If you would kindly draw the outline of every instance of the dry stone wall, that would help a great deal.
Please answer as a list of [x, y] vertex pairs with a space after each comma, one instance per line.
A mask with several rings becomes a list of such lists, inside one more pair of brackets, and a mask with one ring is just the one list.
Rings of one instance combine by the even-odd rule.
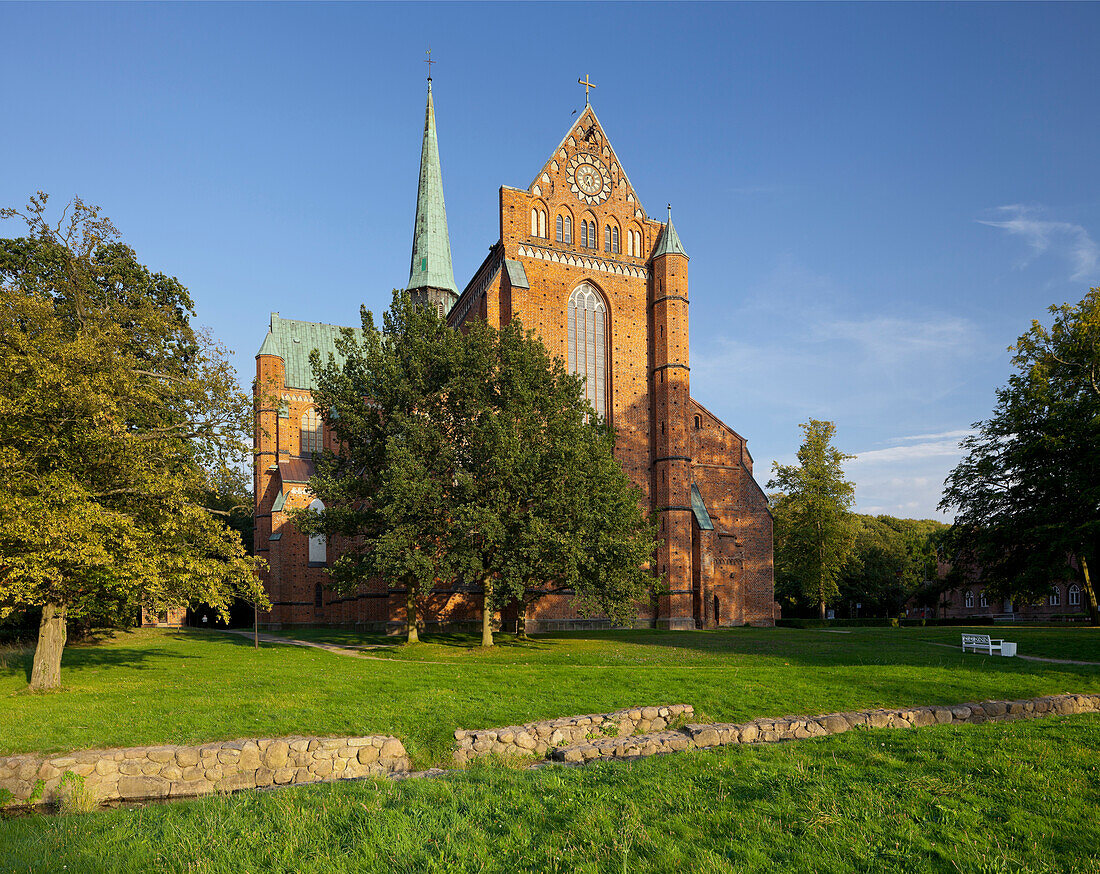
[[[164, 746], [83, 751], [57, 756], [21, 755], [0, 758], [0, 796], [5, 806], [58, 802], [67, 790], [65, 775], [71, 772], [98, 801], [196, 797], [214, 792], [351, 779], [374, 775], [408, 775], [410, 762], [402, 742], [393, 736], [327, 738], [291, 737], [231, 741], [191, 746]], [[695, 713], [690, 704], [635, 708], [492, 729], [456, 731], [455, 761], [461, 765], [479, 756], [502, 754], [543, 756], [557, 762], [580, 763], [600, 758], [624, 758], [729, 745], [767, 743], [843, 733], [855, 729], [923, 727], [938, 724], [976, 724], [1100, 712], [1100, 694], [1062, 694], [1019, 700], [997, 700], [957, 705], [863, 710], [820, 715], [757, 719], [742, 723], [678, 724]]]
[[693, 749], [702, 749], [735, 744], [766, 743], [842, 733], [857, 728], [905, 728], [944, 724], [976, 724], [993, 721], [1009, 721], [1054, 715], [1100, 712], [1100, 695], [1065, 694], [1011, 701], [998, 700], [947, 706], [863, 710], [806, 717], [761, 718], [744, 723], [688, 724], [678, 731], [666, 731], [627, 737], [600, 739], [552, 750], [551, 758], [556, 761], [578, 763], [600, 758], [624, 758]]
[[71, 771], [99, 801], [200, 796], [215, 792], [290, 784], [302, 784], [408, 771], [409, 761], [403, 744], [392, 736], [319, 738], [295, 737], [241, 740], [190, 746], [164, 746], [84, 751], [58, 756], [19, 755], [0, 759], [0, 790], [8, 790], [7, 806], [56, 802], [66, 790], [62, 778]]
[[554, 748], [581, 744], [595, 737], [621, 738], [640, 733], [663, 730], [675, 720], [695, 714], [691, 704], [673, 704], [620, 710], [608, 713], [585, 715], [484, 730], [456, 730], [455, 735], [457, 749], [454, 755], [456, 763], [463, 764], [474, 758], [493, 754], [532, 755], [544, 756]]

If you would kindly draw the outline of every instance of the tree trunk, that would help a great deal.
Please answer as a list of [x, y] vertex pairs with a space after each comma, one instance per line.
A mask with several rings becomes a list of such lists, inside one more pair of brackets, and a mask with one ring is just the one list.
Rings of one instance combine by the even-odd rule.
[[492, 583], [491, 578], [487, 577], [483, 582], [482, 636], [481, 647], [492, 647], [494, 644], [493, 638], [492, 621], [493, 616], [492, 605]]
[[60, 674], [62, 657], [67, 635], [66, 606], [48, 603], [43, 606], [37, 646], [34, 655], [29, 690], [34, 691], [44, 691], [60, 688]]
[[417, 626], [417, 618], [414, 588], [411, 585], [407, 587], [406, 610], [407, 642], [410, 644], [419, 642]]
[[823, 598], [819, 603], [819, 616], [823, 621], [826, 617], [826, 604]]
[[1096, 626], [1100, 626], [1100, 609], [1098, 605], [1096, 593], [1092, 585], [1087, 562], [1084, 554], [1080, 554], [1079, 558], [1084, 578], [1084, 587], [1088, 603], [1091, 625]]
[[517, 625], [517, 639], [527, 639], [526, 624], [526, 618], [528, 605], [526, 601], [521, 599], [519, 603], [519, 609]]

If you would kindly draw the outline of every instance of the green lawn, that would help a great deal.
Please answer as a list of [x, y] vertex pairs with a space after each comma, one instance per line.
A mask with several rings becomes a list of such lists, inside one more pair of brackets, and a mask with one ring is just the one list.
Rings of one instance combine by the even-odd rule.
[[827, 872], [1094, 872], [1100, 868], [1100, 719], [1079, 715], [1017, 723], [856, 732], [787, 744], [685, 753], [639, 761], [523, 772], [481, 766], [443, 779], [332, 784], [66, 817], [29, 817], [0, 824], [0, 869], [31, 872], [416, 872], [698, 872], [766, 871]]
[[[841, 634], [799, 629], [739, 629], [694, 633], [628, 632], [542, 636], [521, 643], [502, 636], [502, 645], [487, 652], [468, 646], [471, 637], [439, 637], [414, 647], [382, 651], [378, 659], [357, 659], [299, 647], [266, 644], [256, 653], [244, 637], [213, 632], [142, 630], [121, 634], [100, 645], [68, 648], [63, 663], [64, 692], [42, 696], [24, 693], [31, 654], [0, 655], [0, 754], [295, 734], [393, 733], [403, 739], [418, 765], [448, 762], [456, 727], [477, 728], [647, 704], [687, 702], [714, 721], [885, 706], [938, 703], [1100, 689], [1100, 667], [1046, 664], [971, 654], [932, 644], [958, 641], [958, 630], [867, 628]], [[1020, 629], [1011, 630], [1024, 653], [1039, 649], [1056, 656], [1100, 656], [1100, 634], [1091, 629]]]

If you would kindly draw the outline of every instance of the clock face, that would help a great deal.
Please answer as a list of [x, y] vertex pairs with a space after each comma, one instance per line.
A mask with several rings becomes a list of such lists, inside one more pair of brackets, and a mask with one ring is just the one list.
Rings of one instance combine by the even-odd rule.
[[577, 154], [570, 160], [568, 168], [568, 179], [572, 191], [581, 201], [591, 205], [602, 203], [609, 197], [611, 190], [611, 175], [598, 157], [588, 154]]
[[576, 183], [579, 189], [588, 195], [595, 195], [603, 188], [603, 180], [596, 167], [586, 164], [578, 167], [575, 174]]

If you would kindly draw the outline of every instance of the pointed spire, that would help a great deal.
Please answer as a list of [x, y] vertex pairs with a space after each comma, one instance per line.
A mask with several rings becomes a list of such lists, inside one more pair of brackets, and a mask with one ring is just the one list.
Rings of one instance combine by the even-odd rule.
[[[457, 290], [454, 278], [443, 191], [431, 82], [429, 78], [416, 211], [409, 282], [406, 291], [423, 290], [423, 296], [435, 303], [436, 296], [443, 300], [445, 312], [457, 298]], [[432, 290], [443, 293], [433, 295]]]
[[673, 224], [671, 214], [671, 206], [669, 203], [668, 208], [668, 221], [656, 245], [651, 257], [655, 258], [662, 255], [675, 254], [681, 255], [687, 257], [686, 252], [683, 247]]

